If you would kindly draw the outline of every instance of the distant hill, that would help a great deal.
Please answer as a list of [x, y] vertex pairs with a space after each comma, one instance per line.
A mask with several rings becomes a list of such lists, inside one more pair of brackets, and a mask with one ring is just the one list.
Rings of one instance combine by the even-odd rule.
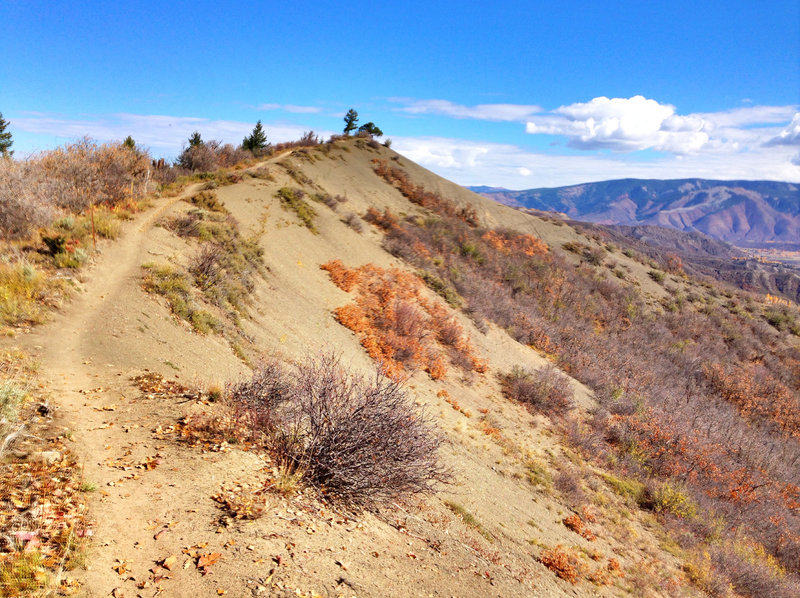
[[722, 181], [697, 179], [660, 180], [622, 179], [555, 188], [543, 188], [515, 191], [494, 187], [470, 187], [473, 191], [507, 205], [564, 213], [574, 219], [604, 224], [635, 225], [656, 225], [689, 232], [701, 232], [717, 239], [743, 247], [767, 247], [779, 244], [800, 251], [800, 184], [765, 181]]

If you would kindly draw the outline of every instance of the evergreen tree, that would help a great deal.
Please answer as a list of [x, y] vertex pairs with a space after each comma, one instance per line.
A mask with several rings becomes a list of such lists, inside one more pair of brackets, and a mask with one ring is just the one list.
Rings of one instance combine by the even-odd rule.
[[123, 142], [123, 146], [129, 149], [134, 150], [136, 149], [136, 145], [134, 140], [129, 134]]
[[369, 133], [374, 136], [379, 136], [377, 137], [383, 136], [383, 131], [372, 122], [371, 121], [358, 128], [358, 132], [365, 132]]
[[267, 146], [267, 136], [259, 119], [256, 124], [251, 134], [251, 135], [245, 137], [242, 143], [243, 148], [252, 152], [257, 155], [263, 151]]
[[13, 143], [11, 133], [6, 130], [9, 124], [9, 122], [3, 119], [2, 113], [0, 113], [0, 156], [9, 157], [13, 155], [13, 151], [9, 150]]
[[195, 131], [190, 137], [188, 141], [190, 148], [204, 145], [204, 143], [199, 132]]
[[347, 113], [344, 118], [345, 125], [344, 130], [344, 134], [348, 135], [353, 131], [357, 129], [358, 114], [352, 107]]

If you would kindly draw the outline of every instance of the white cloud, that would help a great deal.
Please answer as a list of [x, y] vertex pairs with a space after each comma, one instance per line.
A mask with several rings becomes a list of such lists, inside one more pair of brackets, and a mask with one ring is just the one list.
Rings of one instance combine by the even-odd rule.
[[[170, 155], [176, 155], [194, 131], [199, 131], [205, 140], [214, 139], [230, 143], [237, 144], [252, 131], [253, 123], [225, 120], [214, 120], [195, 117], [182, 117], [163, 115], [144, 115], [121, 113], [110, 115], [101, 115], [93, 118], [73, 119], [41, 114], [29, 115], [14, 120], [14, 127], [25, 132], [67, 139], [74, 139], [88, 136], [102, 142], [125, 139], [130, 134], [138, 144]], [[264, 123], [269, 141], [278, 142], [298, 139], [309, 127]], [[327, 131], [317, 131], [323, 137], [331, 134]]]
[[566, 136], [570, 147], [587, 150], [606, 149], [621, 152], [630, 152], [648, 149], [679, 155], [707, 152], [733, 152], [763, 144], [779, 132], [773, 125], [784, 123], [795, 114], [796, 106], [750, 106], [714, 113], [677, 114], [674, 106], [666, 104], [639, 95], [629, 98], [597, 97], [588, 102], [563, 106], [547, 114], [537, 115], [529, 120], [526, 127], [528, 133]]
[[[538, 106], [532, 105], [504, 104], [481, 104], [473, 106], [467, 106], [440, 99], [429, 99], [412, 101], [398, 110], [410, 114], [431, 114], [449, 116], [455, 118], [495, 121], [518, 122], [524, 122], [533, 115], [543, 110]], [[399, 99], [395, 99], [392, 101], [405, 101]]]
[[255, 109], [265, 111], [280, 110], [297, 114], [314, 114], [322, 112], [322, 108], [314, 106], [305, 106], [289, 104], [264, 103], [255, 107]]
[[800, 112], [795, 113], [790, 124], [776, 136], [767, 142], [766, 145], [770, 146], [779, 145], [800, 145]]
[[680, 116], [675, 113], [675, 108], [641, 96], [629, 98], [616, 98], [598, 97], [589, 102], [560, 107], [551, 114], [533, 118], [527, 123], [526, 132], [534, 134], [566, 135], [570, 146], [582, 149], [609, 149], [617, 151], [631, 151], [651, 149], [673, 153], [690, 153], [698, 151], [709, 143], [710, 137], [707, 131], [709, 124], [705, 119], [695, 116]]
[[514, 145], [431, 137], [395, 137], [392, 147], [412, 160], [459, 184], [500, 186], [512, 189], [559, 186], [622, 178], [643, 178], [664, 179], [687, 178], [770, 180], [800, 182], [800, 163], [791, 163], [796, 150], [788, 147], [764, 148], [748, 152], [715, 153], [711, 152], [690, 156], [668, 156], [652, 161], [633, 161], [624, 154], [592, 154], [566, 155], [532, 152]]
[[796, 111], [797, 106], [752, 106], [711, 113], [696, 113], [695, 116], [705, 119], [713, 123], [715, 127], [738, 127], [763, 124], [781, 124], [790, 120]]

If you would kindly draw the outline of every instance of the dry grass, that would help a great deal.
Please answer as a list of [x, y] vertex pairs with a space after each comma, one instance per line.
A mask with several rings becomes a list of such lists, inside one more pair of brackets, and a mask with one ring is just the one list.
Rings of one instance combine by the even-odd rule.
[[12, 327], [16, 326], [38, 324], [45, 321], [48, 311], [58, 304], [67, 291], [65, 281], [55, 279], [45, 271], [23, 260], [10, 263], [0, 262], [0, 324]]

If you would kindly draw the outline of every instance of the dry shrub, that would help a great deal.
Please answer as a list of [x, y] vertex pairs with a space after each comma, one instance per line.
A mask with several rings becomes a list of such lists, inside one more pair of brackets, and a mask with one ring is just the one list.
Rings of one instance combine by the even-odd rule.
[[335, 309], [335, 316], [340, 323], [355, 332], [371, 357], [383, 365], [388, 376], [398, 379], [417, 369], [425, 369], [433, 379], [442, 378], [446, 373], [443, 345], [465, 371], [485, 371], [486, 365], [477, 359], [465, 333], [438, 300], [432, 301], [422, 296], [423, 283], [418, 276], [392, 268], [385, 269], [369, 264], [356, 269], [349, 269], [336, 259], [320, 266], [329, 272], [332, 281], [345, 291], [357, 290], [356, 303]]
[[116, 143], [99, 145], [88, 138], [33, 156], [25, 161], [0, 160], [0, 231], [6, 238], [25, 238], [37, 228], [48, 224], [60, 212], [65, 210], [77, 213], [94, 204], [106, 203], [116, 205], [148, 193], [150, 157], [146, 152]]
[[595, 540], [596, 538], [595, 534], [588, 528], [582, 518], [576, 512], [564, 518], [562, 522], [565, 526], [590, 542]]
[[360, 219], [357, 214], [350, 212], [345, 215], [343, 220], [350, 228], [359, 233], [363, 232], [363, 226]]
[[455, 217], [473, 227], [479, 224], [477, 213], [474, 207], [467, 205], [459, 207], [456, 203], [449, 199], [441, 197], [438, 193], [425, 190], [422, 185], [414, 185], [404, 170], [391, 166], [386, 160], [372, 159], [374, 171], [386, 181], [400, 191], [409, 201], [443, 216]]
[[774, 598], [787, 598], [800, 596], [800, 581], [796, 574], [789, 574], [765, 553], [762, 546], [758, 552], [750, 550], [731, 550], [722, 546], [717, 546], [710, 551], [711, 575], [715, 580], [714, 586], [728, 585], [740, 596], [751, 598], [769, 597]]
[[27, 238], [34, 230], [51, 222], [57, 212], [56, 206], [48, 198], [51, 181], [47, 180], [42, 171], [32, 162], [19, 163], [8, 159], [0, 160], [0, 233], [7, 239]]
[[443, 441], [424, 412], [417, 408], [398, 383], [378, 372], [371, 379], [346, 369], [334, 355], [326, 354], [299, 365], [290, 372], [284, 372], [275, 362], [259, 367], [251, 380], [233, 386], [227, 397], [238, 415], [274, 454], [279, 463], [302, 474], [304, 480], [318, 489], [326, 498], [353, 508], [365, 508], [411, 494], [432, 492], [437, 483], [448, 481], [449, 474], [439, 461], [438, 450]]
[[543, 551], [539, 557], [539, 561], [546, 567], [552, 571], [560, 578], [575, 584], [579, 579], [582, 567], [578, 557], [573, 551], [569, 550], [565, 551], [559, 544], [556, 547]]
[[581, 485], [580, 477], [572, 468], [568, 466], [558, 472], [555, 478], [554, 483], [555, 488], [566, 498], [573, 504], [579, 504], [587, 499]]
[[562, 416], [574, 406], [573, 398], [574, 394], [567, 377], [551, 364], [538, 370], [531, 370], [515, 366], [510, 373], [501, 376], [501, 382], [504, 393], [510, 398], [524, 404], [537, 411], [550, 415]]
[[176, 161], [177, 167], [193, 172], [211, 172], [222, 168], [229, 167], [248, 160], [253, 157], [252, 153], [241, 148], [215, 140], [211, 140], [201, 144], [185, 148]]

